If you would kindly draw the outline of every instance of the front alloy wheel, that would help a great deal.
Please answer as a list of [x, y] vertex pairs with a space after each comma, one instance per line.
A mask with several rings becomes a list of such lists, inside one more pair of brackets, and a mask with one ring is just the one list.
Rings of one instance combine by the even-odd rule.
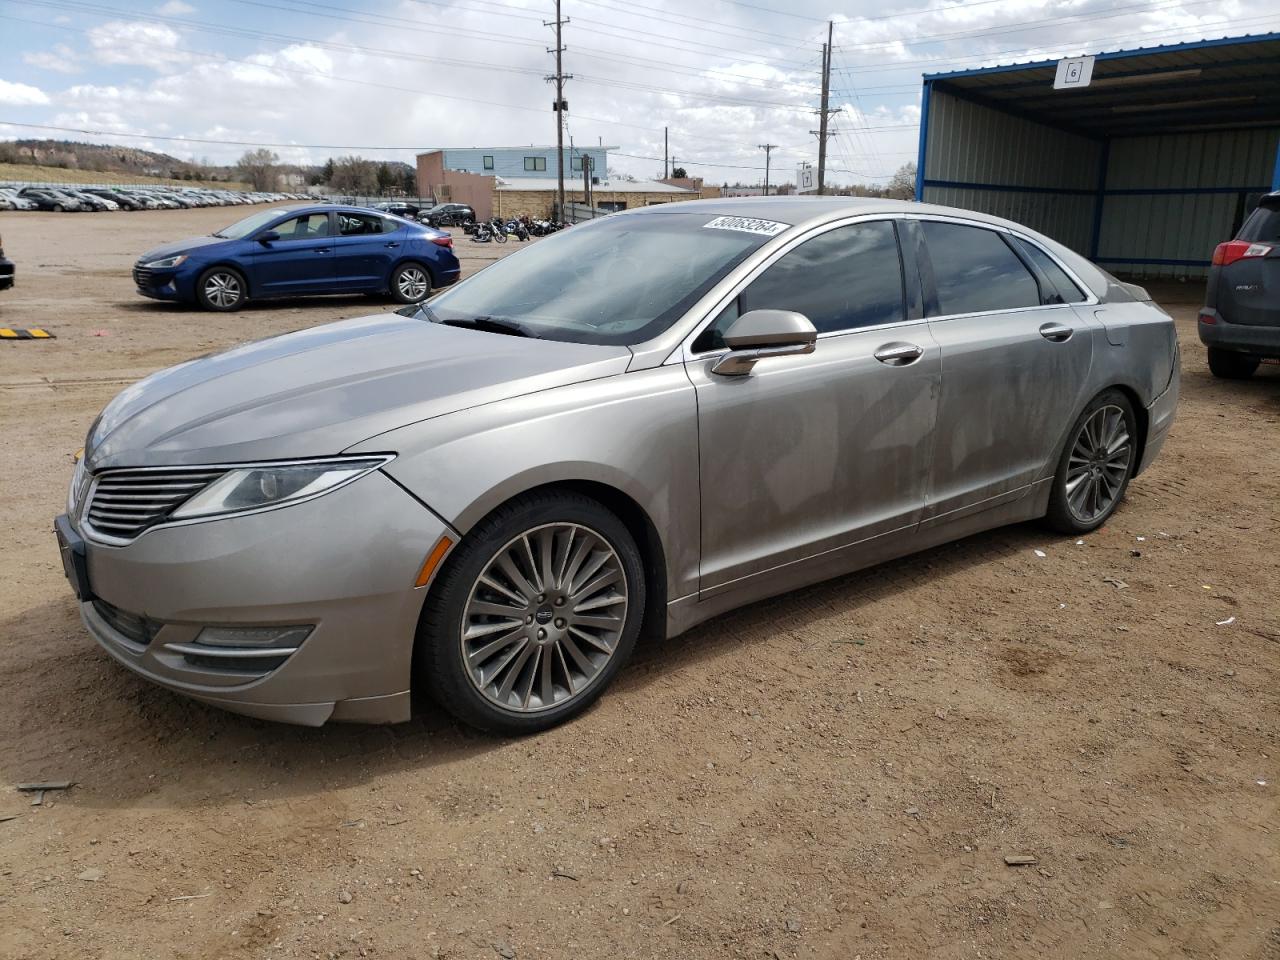
[[520, 712], [536, 712], [568, 701], [591, 685], [613, 656], [626, 623], [628, 607], [627, 577], [616, 551], [600, 533], [577, 523], [547, 524], [528, 531], [505, 544], [490, 561], [473, 586], [460, 633], [461, 650], [472, 683], [484, 697], [499, 707]]
[[197, 296], [202, 306], [208, 309], [221, 312], [237, 311], [247, 300], [246, 285], [244, 279], [238, 272], [228, 268], [213, 268], [202, 275], [197, 283]]
[[647, 591], [641, 554], [626, 524], [597, 501], [569, 491], [548, 491], [523, 495], [496, 510], [472, 529], [448, 558], [430, 589], [421, 618], [415, 661], [418, 680], [438, 703], [462, 720], [482, 729], [511, 735], [547, 729], [587, 709], [630, 656], [640, 629]]

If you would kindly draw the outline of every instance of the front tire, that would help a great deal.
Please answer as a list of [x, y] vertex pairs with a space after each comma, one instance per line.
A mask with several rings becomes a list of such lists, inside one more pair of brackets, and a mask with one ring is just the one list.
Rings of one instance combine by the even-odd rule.
[[393, 272], [389, 284], [390, 293], [399, 302], [403, 304], [419, 303], [431, 295], [431, 278], [425, 266], [415, 262], [408, 262], [398, 266]]
[[197, 281], [196, 294], [199, 304], [205, 309], [217, 312], [232, 312], [240, 309], [248, 300], [247, 283], [243, 275], [233, 268], [227, 267], [214, 267], [204, 272]]
[[1260, 363], [1259, 357], [1233, 351], [1210, 347], [1207, 351], [1209, 365], [1211, 372], [1215, 377], [1227, 379], [1249, 379], [1257, 369]]
[[1073, 425], [1055, 475], [1046, 519], [1052, 528], [1062, 533], [1075, 534], [1090, 532], [1103, 525], [1122, 500], [1137, 463], [1136, 420], [1131, 403], [1124, 394], [1116, 390], [1107, 390], [1092, 400]]
[[644, 612], [646, 584], [641, 554], [625, 524], [598, 502], [580, 494], [548, 492], [525, 495], [499, 508], [474, 528], [447, 560], [424, 606], [417, 639], [416, 676], [438, 703], [464, 723], [495, 733], [518, 735], [545, 730], [586, 710], [600, 695], [633, 652]]

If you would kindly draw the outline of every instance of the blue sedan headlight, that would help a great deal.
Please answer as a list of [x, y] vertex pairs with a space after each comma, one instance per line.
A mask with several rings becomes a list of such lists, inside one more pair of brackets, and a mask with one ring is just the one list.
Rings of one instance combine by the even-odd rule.
[[143, 264], [145, 268], [160, 269], [176, 268], [187, 259], [188, 255], [184, 254], [168, 257]]

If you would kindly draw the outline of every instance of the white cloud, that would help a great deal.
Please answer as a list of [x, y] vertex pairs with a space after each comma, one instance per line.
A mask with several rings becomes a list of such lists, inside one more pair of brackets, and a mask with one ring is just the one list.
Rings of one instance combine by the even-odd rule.
[[195, 7], [180, 0], [169, 0], [156, 8], [156, 12], [162, 15], [171, 16], [180, 16], [190, 14], [196, 11]]
[[71, 48], [64, 44], [58, 44], [52, 50], [28, 52], [23, 54], [23, 61], [29, 65], [46, 70], [69, 74], [78, 72], [81, 68], [77, 61], [75, 53]]
[[88, 32], [89, 42], [98, 63], [110, 65], [134, 65], [160, 68], [184, 56], [179, 50], [181, 38], [177, 32], [168, 26], [141, 22], [112, 21], [92, 28]]
[[46, 105], [51, 102], [47, 94], [37, 87], [22, 83], [7, 81], [0, 79], [0, 104], [19, 106], [29, 106]]

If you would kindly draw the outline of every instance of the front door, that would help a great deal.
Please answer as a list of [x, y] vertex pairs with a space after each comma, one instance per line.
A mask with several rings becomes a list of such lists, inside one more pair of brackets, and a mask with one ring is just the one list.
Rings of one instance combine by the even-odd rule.
[[[929, 324], [942, 353], [943, 378], [928, 519], [942, 521], [990, 507], [1025, 493], [1032, 482], [1052, 474], [1059, 445], [1085, 398], [1096, 328], [1063, 300], [1084, 299], [1080, 292], [1061, 294], [1019, 241], [983, 227], [939, 221], [921, 221], [936, 296]], [[1064, 273], [1060, 283], [1071, 284]]]
[[293, 217], [269, 228], [279, 234], [279, 239], [263, 243], [253, 240], [247, 242], [251, 289], [255, 295], [274, 296], [320, 292], [330, 287], [333, 277], [333, 251], [329, 214], [322, 212]]
[[[923, 512], [940, 377], [939, 351], [922, 319], [908, 316], [901, 259], [892, 220], [853, 223], [828, 229], [788, 251], [751, 281], [694, 344], [687, 368], [698, 395], [701, 497], [701, 591], [716, 591], [778, 567], [894, 531], [911, 532]], [[761, 360], [747, 377], [723, 377], [710, 370], [723, 351], [722, 334], [740, 313], [766, 307], [804, 313], [820, 332], [814, 354]]]

